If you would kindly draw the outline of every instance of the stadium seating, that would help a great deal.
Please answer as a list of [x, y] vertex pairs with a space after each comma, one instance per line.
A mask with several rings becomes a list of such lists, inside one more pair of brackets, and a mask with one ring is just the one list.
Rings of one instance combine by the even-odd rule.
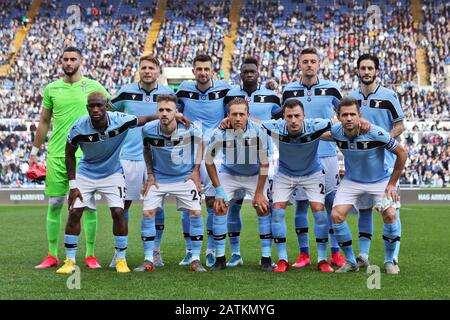
[[[324, 59], [320, 77], [338, 82], [345, 93], [357, 87], [358, 80], [354, 72], [357, 56], [367, 51], [377, 54], [381, 61], [381, 76], [383, 83], [397, 91], [407, 119], [418, 124], [403, 135], [408, 143], [409, 159], [400, 182], [413, 185], [449, 185], [448, 156], [448, 129], [438, 123], [450, 119], [449, 71], [450, 67], [449, 31], [450, 6], [440, 1], [424, 0], [423, 12], [424, 20], [418, 29], [414, 29], [409, 0], [336, 1], [316, 0], [245, 0], [242, 8], [230, 78], [231, 83], [239, 83], [239, 67], [245, 56], [254, 55], [260, 59], [262, 80], [275, 79], [281, 86], [298, 78], [299, 53], [303, 47], [316, 46]], [[27, 161], [39, 117], [44, 85], [62, 76], [58, 61], [62, 46], [75, 44], [82, 48], [86, 59], [83, 74], [99, 81], [112, 93], [125, 84], [134, 81], [138, 59], [142, 52], [155, 10], [157, 1], [127, 0], [63, 1], [45, 0], [7, 76], [1, 80], [0, 95], [0, 186], [25, 186], [31, 183], [25, 176]], [[231, 0], [223, 1], [178, 0], [167, 2], [166, 15], [154, 48], [165, 66], [190, 67], [196, 52], [208, 52], [213, 58], [215, 71], [220, 74], [224, 40], [230, 27], [229, 16]], [[22, 17], [30, 6], [30, 0], [0, 3], [0, 66], [12, 59], [8, 54], [16, 29], [22, 27]], [[425, 48], [430, 71], [430, 87], [418, 87], [416, 52], [418, 47]], [[378, 6], [382, 14], [375, 30], [369, 26], [367, 11], [369, 4]], [[78, 5], [80, 9], [80, 26], [74, 27], [67, 8], [71, 5]], [[41, 148], [40, 161], [45, 162], [45, 145]]]

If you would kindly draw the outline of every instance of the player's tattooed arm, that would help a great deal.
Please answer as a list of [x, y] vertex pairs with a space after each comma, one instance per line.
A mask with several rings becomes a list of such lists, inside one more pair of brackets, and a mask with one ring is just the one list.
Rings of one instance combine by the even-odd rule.
[[144, 143], [143, 152], [144, 159], [146, 164], [147, 172], [147, 179], [143, 189], [143, 194], [145, 197], [153, 184], [158, 189], [159, 187], [156, 181], [156, 179], [153, 172], [153, 160], [152, 156], [151, 145], [148, 143]]
[[397, 191], [397, 183], [400, 177], [406, 162], [408, 155], [407, 151], [398, 143], [394, 150], [390, 151], [397, 156], [391, 176], [385, 191], [386, 195], [390, 197], [394, 201], [396, 202], [400, 200], [399, 195]]
[[400, 142], [401, 141], [400, 136], [405, 130], [404, 122], [403, 121], [399, 121], [395, 123], [390, 133], [391, 137], [395, 138], [396, 140]]
[[[197, 150], [194, 167], [192, 172], [190, 176], [188, 176], [186, 180], [192, 180], [196, 186], [197, 191], [200, 192], [201, 190], [200, 169], [200, 164], [202, 160], [202, 159], [204, 144], [201, 138], [200, 139], [199, 137], [197, 142], [199, 145]], [[193, 138], [196, 139], [198, 139], [197, 138]]]

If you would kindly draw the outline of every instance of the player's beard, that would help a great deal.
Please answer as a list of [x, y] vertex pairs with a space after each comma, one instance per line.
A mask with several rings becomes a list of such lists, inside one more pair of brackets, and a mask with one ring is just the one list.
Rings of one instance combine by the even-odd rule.
[[375, 74], [369, 81], [364, 80], [361, 76], [360, 78], [361, 82], [365, 85], [368, 86], [374, 83], [377, 77]]
[[75, 68], [70, 72], [69, 72], [64, 68], [63, 67], [63, 71], [65, 75], [70, 77], [77, 73], [79, 69], [79, 66]]

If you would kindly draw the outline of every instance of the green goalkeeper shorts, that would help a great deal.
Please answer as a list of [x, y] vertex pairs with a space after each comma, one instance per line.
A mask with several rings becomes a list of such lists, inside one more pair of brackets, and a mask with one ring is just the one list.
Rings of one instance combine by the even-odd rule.
[[[45, 194], [50, 197], [59, 197], [66, 196], [68, 192], [69, 188], [68, 179], [65, 162], [65, 158], [51, 157], [47, 158], [46, 169]], [[77, 157], [76, 161], [78, 166], [80, 158]]]

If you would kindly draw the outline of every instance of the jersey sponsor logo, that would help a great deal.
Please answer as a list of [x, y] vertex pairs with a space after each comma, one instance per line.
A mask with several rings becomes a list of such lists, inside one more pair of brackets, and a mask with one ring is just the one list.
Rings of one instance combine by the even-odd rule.
[[136, 96], [134, 93], [132, 96], [133, 101], [134, 99], [135, 101]]
[[380, 103], [383, 101], [379, 100], [374, 100], [375, 103], [374, 108], [380, 108]]
[[190, 99], [191, 98], [192, 98], [194, 94], [191, 92], [189, 94]]
[[86, 81], [83, 80], [81, 85], [82, 87], [83, 93], [86, 93], [87, 84]]
[[93, 136], [92, 135], [87, 138], [91, 141], [93, 140]]
[[326, 93], [327, 89], [319, 89], [320, 91], [320, 95], [326, 95]]

